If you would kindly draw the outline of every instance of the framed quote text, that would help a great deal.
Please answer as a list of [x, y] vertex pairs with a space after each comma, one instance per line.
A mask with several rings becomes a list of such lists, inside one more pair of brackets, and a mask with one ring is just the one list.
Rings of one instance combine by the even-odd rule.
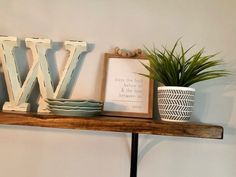
[[145, 68], [140, 62], [148, 64], [148, 60], [142, 57], [128, 58], [117, 55], [106, 53], [104, 59], [104, 69], [102, 89], [102, 98], [104, 102], [103, 111], [102, 115], [119, 116], [124, 116], [146, 118], [152, 118], [153, 89], [153, 81], [150, 79], [137, 73], [148, 74], [148, 72]]

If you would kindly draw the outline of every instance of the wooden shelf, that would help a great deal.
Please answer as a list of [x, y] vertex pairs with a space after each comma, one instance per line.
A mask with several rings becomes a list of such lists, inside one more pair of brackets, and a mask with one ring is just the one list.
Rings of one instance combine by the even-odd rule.
[[191, 122], [187, 123], [177, 123], [161, 121], [156, 121], [148, 119], [142, 119], [123, 117], [116, 117], [100, 116], [91, 118], [58, 116], [58, 115], [43, 114], [21, 113], [14, 113], [0, 112], [0, 124], [11, 125], [33, 126], [42, 127], [73, 129], [87, 130], [106, 131], [122, 132], [131, 133], [150, 134], [159, 135], [176, 136], [189, 137], [208, 138], [217, 139], [223, 139], [223, 127], [219, 126], [200, 123], [195, 123]]

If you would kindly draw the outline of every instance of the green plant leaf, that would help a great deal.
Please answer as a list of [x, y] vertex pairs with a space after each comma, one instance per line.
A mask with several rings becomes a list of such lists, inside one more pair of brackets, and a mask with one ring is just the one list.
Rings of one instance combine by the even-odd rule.
[[[139, 74], [153, 79], [158, 81], [162, 83], [167, 86], [189, 86], [195, 83], [207, 80], [216, 78], [223, 77], [229, 74], [225, 69], [218, 69], [214, 68], [222, 65], [222, 60], [213, 60], [218, 54], [207, 55], [203, 55], [204, 51], [204, 47], [197, 52], [191, 55], [187, 58], [186, 56], [191, 50], [195, 45], [193, 45], [185, 50], [182, 43], [180, 42], [180, 38], [174, 43], [173, 48], [169, 49], [163, 46], [162, 51], [154, 47], [151, 49], [145, 47], [145, 55], [148, 60], [150, 65], [141, 64], [149, 71], [150, 75], [139, 73]], [[177, 51], [178, 46], [180, 48], [180, 52]]]

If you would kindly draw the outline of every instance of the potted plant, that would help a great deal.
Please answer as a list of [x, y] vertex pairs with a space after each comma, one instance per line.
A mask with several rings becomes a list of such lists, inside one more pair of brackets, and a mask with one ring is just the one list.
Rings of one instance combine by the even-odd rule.
[[146, 57], [149, 61], [149, 65], [144, 64], [142, 63], [145, 68], [149, 71], [149, 75], [141, 74], [142, 75], [148, 77], [157, 81], [163, 85], [158, 87], [158, 105], [160, 116], [162, 120], [171, 121], [188, 121], [191, 115], [194, 102], [195, 89], [190, 87], [191, 85], [201, 81], [222, 77], [227, 75], [229, 73], [224, 69], [219, 69], [219, 67], [222, 63], [222, 60], [216, 59], [218, 60], [212, 59], [218, 54], [208, 55], [204, 55], [204, 48], [195, 53], [189, 56], [189, 52], [193, 46], [185, 50], [181, 42], [180, 43], [178, 39], [171, 49], [163, 48], [163, 52], [155, 48], [151, 49], [146, 48], [145, 53], [144, 51]]

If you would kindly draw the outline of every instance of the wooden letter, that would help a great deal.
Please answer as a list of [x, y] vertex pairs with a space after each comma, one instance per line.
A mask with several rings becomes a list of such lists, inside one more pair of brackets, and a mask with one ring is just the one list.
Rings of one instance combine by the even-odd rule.
[[[14, 56], [13, 51], [15, 47], [18, 47], [18, 39], [15, 37], [0, 37], [0, 55], [2, 62], [3, 70], [5, 77], [8, 92], [9, 96], [9, 102], [5, 102], [3, 109], [4, 110], [25, 111], [29, 111], [30, 108], [27, 102], [37, 79], [38, 81], [41, 95], [44, 101], [47, 98], [60, 98], [64, 95], [74, 69], [75, 69], [79, 57], [81, 53], [87, 50], [86, 42], [70, 41], [65, 41], [64, 44], [66, 49], [69, 50], [70, 54], [61, 78], [55, 92], [52, 82], [50, 74], [46, 57], [46, 53], [49, 48], [51, 48], [51, 42], [49, 39], [27, 38], [25, 39], [26, 45], [32, 52], [33, 58], [33, 64], [29, 71], [23, 84], [22, 84]], [[39, 105], [38, 112], [47, 112], [46, 104], [43, 100]]]

